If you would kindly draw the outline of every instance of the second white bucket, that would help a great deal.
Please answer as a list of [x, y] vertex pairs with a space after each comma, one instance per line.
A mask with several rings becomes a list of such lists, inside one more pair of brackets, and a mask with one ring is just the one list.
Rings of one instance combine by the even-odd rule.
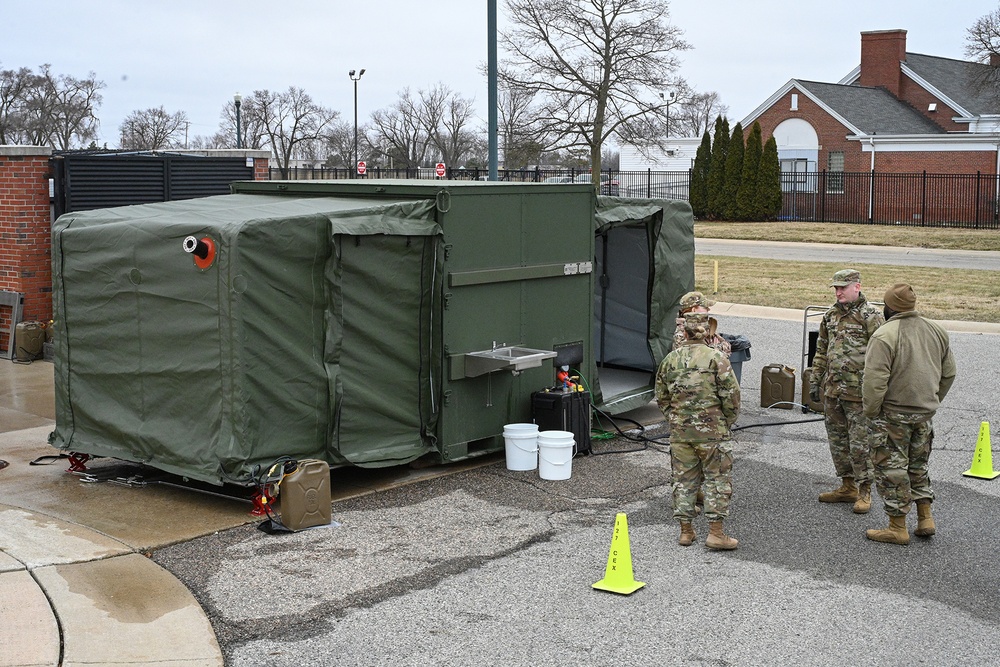
[[570, 478], [575, 446], [575, 441], [573, 432], [552, 430], [539, 432], [537, 440], [538, 444], [538, 468], [540, 478], [548, 480], [564, 480]]
[[538, 465], [538, 452], [537, 439], [539, 434], [538, 425], [530, 423], [505, 424], [503, 433], [505, 441], [506, 461], [508, 470], [519, 471], [526, 471], [535, 470]]

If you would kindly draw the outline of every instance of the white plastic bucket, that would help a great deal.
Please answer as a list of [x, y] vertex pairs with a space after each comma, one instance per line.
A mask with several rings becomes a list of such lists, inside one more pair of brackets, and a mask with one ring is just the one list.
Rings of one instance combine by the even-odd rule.
[[505, 441], [506, 461], [508, 471], [524, 471], [535, 470], [538, 465], [538, 448], [537, 444], [538, 432], [538, 425], [529, 423], [505, 424], [503, 433]]
[[564, 480], [570, 478], [575, 445], [575, 440], [573, 432], [551, 430], [539, 432], [537, 440], [538, 446], [538, 468], [540, 478], [548, 480]]

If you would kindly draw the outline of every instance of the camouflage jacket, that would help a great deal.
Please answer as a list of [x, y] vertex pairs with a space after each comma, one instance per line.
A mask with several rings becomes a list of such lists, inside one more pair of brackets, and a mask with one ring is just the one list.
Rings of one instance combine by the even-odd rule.
[[672, 441], [691, 443], [723, 440], [729, 438], [731, 428], [736, 421], [740, 408], [740, 388], [727, 356], [700, 341], [687, 341], [667, 355], [658, 368], [655, 384], [655, 395], [657, 403], [669, 423]]
[[[731, 345], [724, 337], [718, 334], [714, 334], [704, 339], [705, 344], [714, 349], [718, 350], [727, 356], [731, 356]], [[684, 318], [676, 318], [676, 328], [673, 337], [673, 345], [672, 349], [678, 349], [687, 339], [684, 332]]]
[[821, 386], [826, 396], [861, 402], [864, 364], [868, 342], [872, 335], [884, 322], [883, 314], [879, 308], [868, 302], [864, 294], [859, 294], [858, 299], [850, 304], [836, 304], [825, 313], [820, 324], [816, 352], [812, 365], [810, 380], [811, 387]]

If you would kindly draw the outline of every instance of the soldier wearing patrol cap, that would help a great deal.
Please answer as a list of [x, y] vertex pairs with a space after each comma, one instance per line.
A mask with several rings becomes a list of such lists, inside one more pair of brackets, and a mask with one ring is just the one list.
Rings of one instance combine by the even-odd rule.
[[874, 430], [884, 437], [872, 450], [875, 478], [889, 521], [888, 529], [868, 529], [865, 536], [874, 541], [905, 545], [910, 541], [906, 518], [914, 502], [917, 510], [916, 535], [923, 537], [934, 535], [937, 529], [930, 509], [934, 498], [929, 471], [929, 462], [934, 434], [932, 419], [953, 384], [957, 371], [947, 332], [940, 325], [916, 313], [916, 297], [911, 284], [897, 283], [886, 292], [884, 298], [886, 322], [871, 338], [866, 355], [863, 388], [864, 413], [871, 419]]
[[830, 287], [834, 288], [837, 302], [824, 315], [820, 324], [816, 350], [810, 378], [810, 398], [824, 404], [824, 416], [834, 468], [841, 481], [840, 488], [819, 495], [819, 501], [826, 503], [853, 503], [853, 512], [861, 514], [870, 511], [873, 470], [870, 454], [873, 436], [862, 408], [862, 389], [865, 355], [870, 337], [884, 322], [883, 313], [866, 299], [861, 290], [861, 274], [852, 268], [835, 272]]
[[[705, 297], [703, 293], [696, 291], [685, 293], [681, 298], [679, 305], [679, 315], [676, 321], [676, 327], [673, 339], [673, 349], [676, 349], [687, 340], [684, 331], [684, 315], [691, 312], [700, 313], [708, 313], [710, 308], [715, 302]], [[704, 340], [705, 344], [723, 353], [728, 357], [731, 353], [731, 345], [725, 338], [717, 333], [717, 321], [713, 318], [709, 318], [710, 330]]]
[[726, 355], [706, 345], [705, 341], [711, 330], [708, 314], [703, 313], [689, 313], [684, 316], [685, 342], [665, 356], [657, 371], [655, 386], [656, 400], [670, 426], [670, 449], [673, 478], [673, 517], [680, 522], [681, 530], [678, 544], [689, 547], [696, 538], [692, 522], [697, 514], [697, 494], [704, 485], [704, 506], [710, 529], [704, 545], [710, 549], [729, 550], [737, 548], [738, 541], [723, 532], [723, 522], [728, 516], [732, 492], [731, 471], [733, 461], [731, 431], [740, 410], [740, 387]]

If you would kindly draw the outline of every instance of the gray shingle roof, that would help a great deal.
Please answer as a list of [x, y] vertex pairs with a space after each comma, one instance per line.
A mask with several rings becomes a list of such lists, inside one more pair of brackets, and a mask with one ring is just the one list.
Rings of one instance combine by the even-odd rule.
[[[906, 52], [906, 65], [922, 78], [974, 115], [995, 114], [1000, 113], [1000, 93], [997, 89], [997, 69], [985, 64]], [[977, 85], [984, 78], [993, 85], [984, 89], [983, 84]]]
[[867, 87], [796, 80], [797, 83], [865, 134], [892, 135], [921, 134], [945, 134], [942, 129], [907, 104], [900, 101], [883, 88]]

